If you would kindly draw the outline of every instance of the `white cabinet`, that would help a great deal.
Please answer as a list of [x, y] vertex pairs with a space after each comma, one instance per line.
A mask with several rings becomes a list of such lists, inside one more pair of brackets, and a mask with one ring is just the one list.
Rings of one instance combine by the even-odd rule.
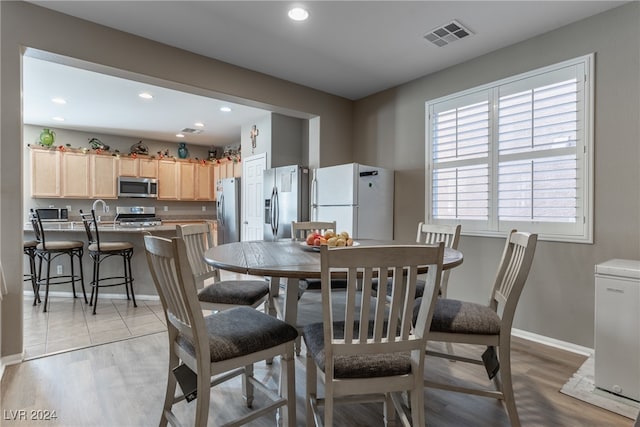
[[595, 336], [594, 377], [596, 387], [636, 400], [640, 399], [640, 261], [615, 259], [596, 265], [595, 270]]

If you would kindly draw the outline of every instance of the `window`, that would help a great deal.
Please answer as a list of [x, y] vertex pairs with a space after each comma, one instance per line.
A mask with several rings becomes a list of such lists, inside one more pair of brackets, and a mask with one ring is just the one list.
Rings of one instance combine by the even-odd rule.
[[433, 223], [462, 223], [464, 234], [487, 235], [502, 235], [514, 228], [539, 233], [541, 239], [592, 243], [592, 80], [593, 54], [475, 88], [427, 102], [426, 217]]

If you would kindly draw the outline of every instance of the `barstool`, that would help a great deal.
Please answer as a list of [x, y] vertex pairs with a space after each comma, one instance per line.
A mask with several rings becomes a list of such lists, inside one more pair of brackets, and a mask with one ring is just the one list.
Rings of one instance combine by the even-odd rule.
[[[90, 213], [85, 213], [81, 210], [79, 211], [87, 233], [89, 254], [93, 261], [93, 275], [91, 284], [92, 288], [91, 296], [89, 304], [93, 306], [93, 314], [96, 314], [99, 287], [103, 287], [124, 285], [126, 290], [127, 298], [132, 300], [135, 308], [137, 307], [133, 287], [133, 279], [131, 269], [131, 259], [133, 255], [133, 244], [129, 242], [100, 242], [98, 229], [98, 225], [93, 208]], [[100, 266], [101, 262], [113, 256], [121, 256], [123, 259], [123, 276], [118, 276], [100, 277]], [[103, 284], [102, 281], [110, 281]], [[131, 298], [128, 293], [131, 292]]]
[[[43, 308], [43, 312], [47, 311], [48, 298], [50, 285], [70, 283], [72, 284], [73, 295], [76, 299], [75, 281], [79, 279], [82, 287], [85, 302], [87, 302], [83, 273], [82, 260], [84, 244], [82, 241], [46, 241], [44, 231], [38, 209], [34, 210], [32, 208], [30, 218], [37, 243], [35, 251], [36, 256], [40, 259], [36, 281], [35, 298], [36, 302], [40, 300], [39, 293], [40, 286], [45, 283], [45, 299]], [[51, 262], [59, 256], [66, 254], [70, 256], [71, 275], [59, 275], [51, 276]], [[78, 260], [80, 272], [79, 276], [75, 275], [74, 262], [74, 256]], [[46, 261], [46, 277], [42, 279], [42, 263]]]
[[24, 274], [24, 281], [31, 281], [34, 294], [34, 300], [33, 304], [34, 306], [41, 301], [37, 292], [37, 282], [38, 278], [36, 272], [36, 267], [35, 262], [36, 256], [36, 249], [38, 242], [35, 240], [23, 241], [23, 253], [29, 257], [29, 262], [30, 274]]

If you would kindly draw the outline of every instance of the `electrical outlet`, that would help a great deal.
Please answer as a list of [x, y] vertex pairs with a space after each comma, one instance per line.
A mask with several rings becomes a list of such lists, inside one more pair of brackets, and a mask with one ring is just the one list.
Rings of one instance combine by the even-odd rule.
[[201, 208], [204, 213], [207, 209], [205, 208], [207, 207], [203, 205]]
[[166, 212], [169, 210], [168, 206], [163, 206], [163, 211]]
[[57, 265], [57, 273], [58, 275], [62, 275], [63, 273], [63, 266], [61, 265]]

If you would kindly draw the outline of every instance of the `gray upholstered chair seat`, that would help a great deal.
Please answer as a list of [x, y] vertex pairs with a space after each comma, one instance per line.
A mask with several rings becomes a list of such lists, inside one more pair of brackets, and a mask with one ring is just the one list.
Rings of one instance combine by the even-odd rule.
[[84, 247], [84, 243], [81, 241], [47, 241], [45, 245], [38, 243], [36, 249], [40, 251], [44, 251], [44, 250], [53, 252], [58, 251], [66, 251], [71, 249], [82, 248]]
[[[384, 354], [384, 353], [347, 356], [336, 356], [334, 360], [334, 378], [367, 378], [392, 376], [409, 374], [411, 371], [411, 362], [409, 353], [402, 353]], [[304, 331], [303, 335], [307, 349], [312, 355], [321, 370], [324, 372], [325, 368], [324, 334], [323, 323], [314, 323], [304, 327]], [[344, 338], [344, 322], [334, 322], [334, 332], [337, 338]], [[354, 331], [357, 335], [357, 325]]]
[[[415, 298], [419, 298], [423, 297], [425, 285], [425, 281], [418, 279], [416, 281], [416, 287]], [[391, 297], [392, 291], [392, 279], [388, 279], [387, 284], [387, 295]], [[372, 287], [376, 292], [378, 288], [378, 280], [374, 279], [372, 282]]]
[[88, 246], [88, 250], [92, 252], [98, 252], [96, 251], [105, 252], [115, 252], [123, 250], [133, 249], [133, 244], [129, 242], [100, 242], [100, 245], [93, 243]]
[[[430, 330], [432, 332], [491, 335], [498, 335], [500, 331], [501, 320], [497, 313], [488, 307], [479, 304], [451, 299], [438, 298], [432, 320]], [[414, 323], [415, 321], [422, 298], [418, 298], [415, 302], [414, 309]]]
[[[218, 362], [250, 354], [280, 345], [293, 340], [298, 336], [297, 329], [280, 320], [249, 307], [236, 307], [231, 309], [217, 312], [203, 318], [209, 334], [209, 342], [211, 362]], [[182, 335], [177, 338], [178, 345], [184, 349], [189, 355], [195, 357], [195, 346], [189, 337]]]
[[[321, 279], [316, 278], [312, 279], [304, 279], [300, 280], [306, 284], [305, 289], [312, 290], [321, 290]], [[346, 279], [331, 279], [331, 285], [333, 289], [346, 289], [347, 285]]]
[[205, 287], [198, 292], [198, 301], [221, 304], [244, 305], [251, 306], [269, 293], [269, 286], [266, 281], [254, 280], [225, 280]]

